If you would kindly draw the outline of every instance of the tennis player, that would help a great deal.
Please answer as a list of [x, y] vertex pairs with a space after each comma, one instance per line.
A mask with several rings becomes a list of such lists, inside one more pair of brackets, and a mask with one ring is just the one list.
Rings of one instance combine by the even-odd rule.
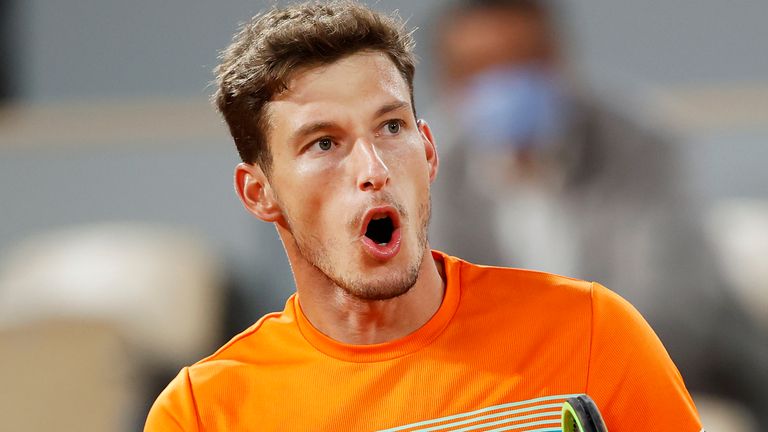
[[572, 395], [587, 394], [596, 402], [609, 431], [701, 431], [699, 418], [681, 377], [656, 335], [632, 306], [601, 285], [539, 272], [476, 265], [429, 249], [430, 189], [440, 166], [434, 136], [427, 123], [417, 119], [413, 101], [414, 56], [412, 38], [398, 18], [382, 15], [352, 1], [276, 7], [246, 23], [220, 58], [215, 100], [228, 125], [243, 162], [235, 168], [235, 188], [246, 209], [258, 219], [275, 224], [292, 268], [297, 290], [281, 312], [269, 314], [207, 358], [182, 370], [157, 399], [148, 416], [145, 431], [333, 431], [480, 430], [559, 431], [561, 403]]

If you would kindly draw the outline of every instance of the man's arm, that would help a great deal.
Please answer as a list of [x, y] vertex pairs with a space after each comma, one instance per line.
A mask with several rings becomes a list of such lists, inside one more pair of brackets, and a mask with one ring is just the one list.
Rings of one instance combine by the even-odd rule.
[[635, 308], [616, 294], [598, 284], [592, 284], [592, 331], [586, 392], [594, 399], [601, 411], [609, 431], [614, 432], [643, 430], [648, 431], [664, 431], [699, 432], [702, 428], [698, 414], [681, 376], [657, 336]]
[[184, 368], [171, 383], [167, 386], [154, 403], [150, 411], [143, 432], [196, 432], [200, 430], [198, 416], [189, 376], [188, 369]]

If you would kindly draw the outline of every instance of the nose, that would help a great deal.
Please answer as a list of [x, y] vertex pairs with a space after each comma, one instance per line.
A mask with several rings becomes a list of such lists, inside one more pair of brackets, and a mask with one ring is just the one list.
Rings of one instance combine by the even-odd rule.
[[377, 151], [375, 145], [369, 141], [364, 139], [359, 139], [355, 144], [353, 152], [354, 156], [354, 164], [357, 175], [357, 186], [362, 191], [377, 191], [383, 188], [389, 182], [389, 170]]

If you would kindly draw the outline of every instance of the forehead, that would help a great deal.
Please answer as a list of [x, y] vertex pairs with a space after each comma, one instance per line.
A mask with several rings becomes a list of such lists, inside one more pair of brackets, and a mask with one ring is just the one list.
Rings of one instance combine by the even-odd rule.
[[399, 101], [411, 103], [409, 87], [402, 75], [388, 56], [380, 52], [361, 52], [343, 58], [331, 64], [308, 68], [298, 72], [288, 81], [288, 88], [266, 105], [269, 120], [273, 134], [298, 128], [308, 121], [315, 121], [325, 119], [329, 121], [339, 121], [338, 117], [361, 116], [375, 111], [383, 104]]

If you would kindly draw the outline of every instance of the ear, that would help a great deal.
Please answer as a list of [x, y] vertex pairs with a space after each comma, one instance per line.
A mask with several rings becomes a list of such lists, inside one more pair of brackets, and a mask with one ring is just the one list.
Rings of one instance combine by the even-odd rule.
[[281, 209], [277, 201], [273, 190], [266, 176], [261, 168], [256, 164], [241, 163], [236, 166], [234, 174], [234, 181], [236, 192], [244, 206], [248, 211], [261, 220], [267, 222], [277, 222], [282, 216]]
[[437, 153], [435, 141], [433, 135], [429, 126], [425, 120], [419, 119], [417, 123], [421, 138], [425, 147], [425, 153], [427, 161], [429, 165], [429, 178], [431, 183], [436, 177], [439, 166], [439, 158]]

